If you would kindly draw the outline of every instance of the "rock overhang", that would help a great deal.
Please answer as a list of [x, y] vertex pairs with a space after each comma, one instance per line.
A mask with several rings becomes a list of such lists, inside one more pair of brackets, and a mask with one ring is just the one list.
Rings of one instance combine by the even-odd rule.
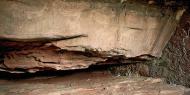
[[27, 70], [32, 72], [49, 69], [62, 70], [87, 68], [91, 65], [101, 63], [108, 64], [107, 60], [116, 56], [126, 60], [130, 58], [145, 59], [152, 57], [160, 57], [162, 50], [175, 30], [180, 17], [184, 10], [180, 10], [174, 11], [170, 9], [161, 9], [157, 6], [148, 5], [143, 2], [132, 1], [108, 0], [99, 0], [95, 1], [87, 0], [41, 0], [37, 1], [31, 0], [26, 1], [24, 0], [3, 0], [0, 4], [1, 5], [0, 14], [0, 21], [1, 33], [0, 31], [1, 46], [5, 46], [12, 49], [3, 54], [4, 58], [2, 69], [16, 70], [17, 68]]

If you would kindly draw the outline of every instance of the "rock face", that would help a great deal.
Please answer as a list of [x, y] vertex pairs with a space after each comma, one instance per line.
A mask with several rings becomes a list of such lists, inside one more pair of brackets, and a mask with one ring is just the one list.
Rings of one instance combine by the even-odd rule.
[[183, 11], [179, 11], [175, 12], [168, 9], [160, 9], [156, 6], [152, 6], [144, 3], [131, 0], [125, 2], [121, 2], [117, 0], [106, 1], [80, 0], [29, 0], [2, 0], [0, 3], [0, 37], [2, 49], [3, 61], [0, 67], [3, 70], [10, 70], [10, 71], [19, 69], [35, 72], [35, 71], [51, 69], [60, 70], [77, 69], [86, 68], [91, 65], [96, 64], [107, 64], [118, 58], [126, 60], [129, 58], [146, 58], [143, 56], [150, 56], [159, 57], [161, 56], [161, 52], [165, 45], [167, 43], [176, 27], [178, 21]]
[[163, 50], [164, 52], [161, 58], [153, 61], [149, 64], [150, 71], [151, 71], [149, 76], [154, 77], [164, 77], [169, 83], [173, 83], [183, 85], [189, 87], [190, 87], [190, 74], [189, 76], [190, 70], [190, 11], [186, 11], [183, 15], [179, 25], [176, 30], [174, 34], [167, 45], [165, 49]]

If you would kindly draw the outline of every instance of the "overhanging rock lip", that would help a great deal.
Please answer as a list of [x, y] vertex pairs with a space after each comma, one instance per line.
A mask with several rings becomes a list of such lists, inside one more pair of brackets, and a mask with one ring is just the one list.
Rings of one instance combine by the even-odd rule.
[[[9, 0], [7, 1], [0, 2], [0, 4], [4, 5], [0, 11], [4, 16], [0, 17], [2, 28], [0, 35], [0, 39], [10, 41], [21, 41], [28, 42], [32, 41], [36, 42], [45, 41], [49, 41], [53, 40], [55, 41], [62, 40], [58, 42], [55, 42], [55, 46], [62, 48], [66, 46], [90, 46], [93, 48], [101, 49], [103, 51], [109, 51], [113, 49], [120, 49], [127, 50], [125, 56], [129, 57], [133, 57], [138, 56], [144, 54], [149, 54], [153, 56], [160, 56], [162, 50], [169, 38], [168, 36], [170, 36], [175, 28], [178, 21], [176, 19], [176, 13], [168, 9], [163, 9], [166, 11], [161, 11], [161, 9], [153, 7], [147, 6], [138, 0], [136, 1], [131, 0], [125, 2], [121, 2], [117, 0], [113, 0], [114, 2], [117, 1], [119, 5], [111, 3], [105, 3], [98, 0], [96, 4], [96, 1], [86, 0], [81, 0], [78, 2], [74, 0], [69, 1], [67, 0], [48, 0], [48, 2], [36, 1], [30, 0], [26, 1], [22, 0], [23, 4], [20, 4], [20, 2], [11, 2], [16, 0]], [[9, 37], [5, 34], [13, 34], [18, 37]], [[68, 39], [69, 37], [77, 36], [76, 39]], [[66, 42], [63, 40], [64, 37], [68, 38]], [[11, 23], [5, 19], [9, 19], [13, 22]], [[113, 2], [108, 0], [104, 0], [107, 2]], [[58, 35], [60, 36], [55, 36], [55, 34]]]
[[[4, 52], [5, 59], [4, 60], [4, 65], [11, 69], [19, 68], [28, 69], [33, 69], [37, 71], [40, 69], [49, 69], [48, 67], [58, 70], [63, 69], [71, 69], [80, 67], [81, 68], [96, 64], [100, 62], [104, 63], [104, 59], [119, 60], [119, 62], [128, 63], [124, 60], [133, 59], [139, 60], [142, 59], [148, 59], [152, 57], [160, 57], [162, 51], [177, 25], [179, 17], [176, 18], [177, 12], [169, 9], [163, 9], [164, 11], [156, 7], [151, 7], [148, 5], [132, 0], [135, 3], [122, 2], [118, 4], [99, 2], [100, 3], [93, 2], [89, 3], [88, 0], [79, 0], [85, 2], [72, 2], [74, 1], [70, 2], [63, 0], [45, 0], [48, 2], [29, 0], [20, 0], [25, 3], [15, 2], [10, 2], [18, 0], [5, 0], [0, 3], [0, 14], [3, 16], [0, 16], [0, 24], [1, 30], [0, 34], [1, 44], [7, 48], [11, 48]], [[10, 35], [13, 35], [17, 37], [11, 37]], [[83, 53], [89, 53], [90, 55]], [[148, 58], [144, 57], [148, 55]], [[62, 69], [61, 65], [64, 65]], [[99, 58], [103, 60], [98, 60]]]

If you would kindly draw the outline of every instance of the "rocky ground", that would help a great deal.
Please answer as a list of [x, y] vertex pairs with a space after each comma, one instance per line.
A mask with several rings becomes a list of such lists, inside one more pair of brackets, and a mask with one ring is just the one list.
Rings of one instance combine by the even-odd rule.
[[86, 72], [76, 73], [58, 76], [45, 76], [28, 78], [24, 79], [10, 80], [1, 79], [0, 82], [0, 95], [190, 95], [190, 94], [188, 94], [190, 90], [182, 86], [166, 84], [162, 79], [157, 78], [151, 78], [136, 76], [126, 77], [128, 76], [114, 76], [112, 75], [108, 72], [103, 72], [97, 71], [95, 72]]

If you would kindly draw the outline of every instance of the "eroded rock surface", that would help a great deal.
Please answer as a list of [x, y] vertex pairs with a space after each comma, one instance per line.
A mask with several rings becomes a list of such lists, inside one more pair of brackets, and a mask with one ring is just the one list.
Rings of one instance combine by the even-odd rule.
[[117, 59], [118, 57], [124, 60], [129, 58], [146, 59], [147, 56], [159, 57], [163, 48], [170, 38], [175, 29], [181, 14], [183, 13], [183, 10], [177, 11], [173, 11], [169, 9], [161, 9], [156, 6], [149, 6], [148, 4], [131, 0], [125, 2], [121, 2], [117, 0], [101, 2], [100, 1], [82, 0], [77, 1], [73, 0], [72, 1], [66, 0], [41, 0], [37, 1], [31, 0], [2, 0], [0, 3], [0, 29], [1, 27], [0, 36], [0, 44], [3, 48], [1, 54], [4, 58], [0, 67], [5, 70], [10, 70], [10, 71], [18, 69], [27, 70], [31, 72], [48, 69], [62, 70], [87, 68], [89, 66], [94, 64], [105, 63], [105, 64], [110, 63], [110, 58]]
[[162, 79], [157, 78], [157, 79], [153, 78], [139, 77], [121, 77], [111, 76], [109, 73], [105, 72], [93, 72], [89, 73], [82, 73], [74, 74], [67, 76], [63, 76], [55, 77], [57, 76], [42, 77], [38, 77], [22, 80], [14, 80], [10, 81], [0, 80], [0, 94], [3, 95], [189, 95], [190, 90], [182, 86], [176, 85], [169, 85], [165, 83]]

